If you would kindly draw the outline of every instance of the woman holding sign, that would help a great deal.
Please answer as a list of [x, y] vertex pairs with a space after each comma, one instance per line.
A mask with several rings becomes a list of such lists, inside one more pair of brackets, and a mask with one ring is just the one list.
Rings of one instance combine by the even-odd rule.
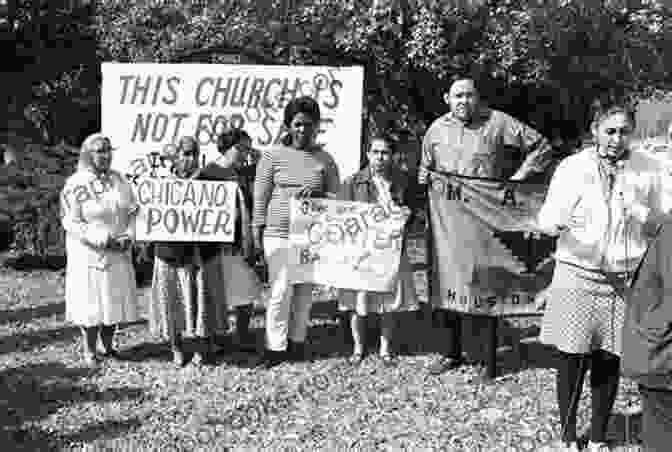
[[[196, 348], [193, 361], [197, 363], [206, 363], [212, 359], [214, 331], [214, 305], [208, 297], [203, 296], [204, 290], [203, 272], [199, 272], [199, 258], [196, 244], [187, 242], [155, 243], [155, 259], [149, 319], [150, 328], [153, 333], [167, 338], [171, 344], [174, 363], [178, 366], [184, 366], [189, 360], [185, 352], [183, 336], [195, 336]], [[173, 175], [178, 178], [190, 178], [194, 176], [198, 167], [200, 153], [197, 142], [189, 137], [184, 137], [179, 142], [173, 168]]]
[[255, 247], [264, 253], [268, 267], [269, 277], [272, 287], [266, 310], [266, 332], [267, 348], [264, 361], [265, 367], [272, 367], [288, 359], [302, 359], [305, 355], [305, 343], [312, 299], [313, 284], [290, 284], [288, 280], [287, 267], [289, 260], [289, 201], [291, 197], [335, 197], [339, 187], [339, 172], [332, 156], [314, 143], [321, 117], [319, 106], [314, 99], [304, 96], [291, 100], [284, 109], [283, 122], [288, 131], [282, 144], [264, 152], [257, 166], [254, 189], [253, 231]]
[[236, 308], [236, 332], [239, 345], [244, 346], [252, 342], [249, 327], [252, 310], [252, 302], [261, 296], [261, 283], [252, 268], [254, 257], [250, 213], [252, 198], [251, 189], [241, 170], [251, 149], [251, 138], [243, 129], [230, 129], [219, 135], [217, 145], [220, 156], [197, 172], [194, 177], [200, 180], [223, 181], [232, 181], [238, 183], [236, 206], [236, 216], [235, 235], [233, 243], [219, 245], [212, 243], [200, 245], [199, 250], [202, 258], [218, 255], [222, 278], [211, 282], [224, 286], [225, 299], [217, 300], [218, 324], [226, 326], [228, 314], [227, 308]]
[[[402, 252], [398, 274], [397, 284], [393, 293], [383, 293], [362, 291], [340, 290], [339, 309], [351, 312], [351, 325], [354, 348], [350, 361], [351, 365], [358, 365], [363, 360], [365, 348], [366, 316], [372, 313], [380, 315], [381, 324], [380, 348], [379, 353], [381, 360], [387, 368], [397, 365], [391, 350], [391, 344], [395, 321], [395, 312], [417, 310], [418, 306], [410, 263], [405, 252]], [[375, 136], [371, 141], [367, 156], [370, 165], [344, 181], [340, 195], [342, 200], [382, 204], [386, 210], [403, 206], [408, 206], [411, 199], [408, 187], [408, 180], [394, 165], [392, 143], [390, 139]]]
[[577, 450], [576, 423], [578, 403], [585, 373], [589, 363], [591, 370], [592, 414], [589, 451], [606, 451], [606, 428], [619, 385], [619, 358], [621, 354], [621, 331], [624, 323], [625, 305], [624, 297], [633, 272], [647, 249], [649, 238], [663, 218], [661, 169], [653, 159], [639, 152], [630, 150], [629, 144], [634, 125], [633, 115], [625, 108], [618, 106], [596, 112], [591, 128], [596, 144], [566, 158], [556, 169], [538, 219], [541, 229], [558, 237], [553, 280], [546, 293], [548, 306], [543, 319], [540, 340], [556, 347], [561, 353], [557, 377], [557, 392], [562, 428], [562, 439], [570, 450]]
[[66, 271], [66, 319], [82, 327], [84, 358], [87, 365], [95, 366], [99, 358], [96, 349], [99, 335], [105, 356], [114, 356], [116, 352], [113, 346], [114, 329], [117, 324], [139, 320], [137, 307], [135, 277], [131, 254], [131, 248], [135, 235], [133, 218], [138, 208], [131, 186], [121, 174], [110, 169], [112, 148], [109, 139], [98, 132], [88, 137], [82, 145], [77, 171], [68, 179], [61, 193], [62, 223], [66, 233], [67, 266]]

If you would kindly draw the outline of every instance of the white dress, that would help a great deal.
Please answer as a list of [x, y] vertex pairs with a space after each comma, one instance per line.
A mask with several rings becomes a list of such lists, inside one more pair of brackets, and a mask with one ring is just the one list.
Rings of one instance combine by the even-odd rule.
[[133, 217], [138, 209], [131, 186], [119, 173], [111, 172], [109, 176], [99, 178], [92, 171], [80, 170], [68, 179], [61, 194], [62, 220], [66, 235], [67, 262], [65, 287], [66, 309], [66, 319], [74, 324], [87, 327], [103, 324], [110, 325], [139, 320], [135, 277], [130, 250], [125, 252], [102, 249], [109, 236], [125, 233], [132, 237], [134, 233]]

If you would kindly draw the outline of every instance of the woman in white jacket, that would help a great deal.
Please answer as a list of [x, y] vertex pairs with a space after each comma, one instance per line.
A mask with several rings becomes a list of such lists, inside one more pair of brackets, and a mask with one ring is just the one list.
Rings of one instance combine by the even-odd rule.
[[557, 392], [562, 428], [562, 438], [568, 450], [578, 450], [576, 443], [576, 414], [584, 376], [589, 361], [591, 370], [592, 414], [589, 451], [607, 451], [606, 432], [608, 419], [618, 389], [621, 330], [625, 311], [624, 293], [631, 275], [646, 250], [651, 235], [662, 218], [663, 202], [660, 164], [642, 153], [630, 149], [630, 139], [634, 126], [633, 114], [625, 108], [618, 106], [597, 113], [591, 126], [596, 144], [565, 159], [558, 167], [552, 179], [545, 202], [539, 214], [539, 225], [547, 232], [558, 236], [555, 256], [556, 264], [552, 283], [546, 294], [548, 304], [542, 324], [541, 341], [554, 346], [561, 352], [557, 377]]
[[114, 356], [113, 338], [115, 326], [120, 323], [136, 321], [140, 319], [137, 306], [135, 277], [131, 254], [131, 248], [135, 235], [133, 218], [137, 212], [137, 204], [131, 186], [121, 174], [110, 169], [112, 148], [109, 139], [98, 132], [88, 137], [82, 145], [77, 171], [69, 177], [61, 193], [62, 223], [66, 233], [67, 262], [65, 287], [66, 319], [82, 328], [85, 364], [95, 366], [100, 356], [95, 352], [99, 335], [105, 356]]

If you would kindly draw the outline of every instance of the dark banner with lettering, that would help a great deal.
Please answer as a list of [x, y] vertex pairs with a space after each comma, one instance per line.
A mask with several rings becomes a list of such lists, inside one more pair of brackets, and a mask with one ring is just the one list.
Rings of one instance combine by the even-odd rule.
[[432, 302], [437, 306], [463, 312], [501, 315], [536, 312], [534, 300], [536, 295], [550, 284], [554, 262], [552, 258], [556, 240], [538, 233], [535, 225], [537, 214], [545, 198], [547, 185], [465, 177], [431, 172], [429, 188], [430, 221], [432, 232]]

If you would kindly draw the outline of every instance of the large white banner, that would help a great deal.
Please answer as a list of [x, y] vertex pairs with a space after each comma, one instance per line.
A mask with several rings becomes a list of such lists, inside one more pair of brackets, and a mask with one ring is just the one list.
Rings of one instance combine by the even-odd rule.
[[146, 174], [151, 164], [147, 154], [160, 151], [164, 145], [178, 140], [182, 136], [188, 135], [197, 137], [208, 161], [216, 155], [216, 134], [227, 127], [241, 127], [251, 135], [254, 148], [262, 150], [278, 143], [284, 134], [283, 119], [284, 108], [291, 99], [304, 95], [310, 96], [318, 101], [322, 116], [318, 141], [336, 160], [343, 178], [359, 170], [363, 91], [363, 69], [358, 67], [278, 66], [204, 64], [119, 63], [102, 63], [102, 130], [117, 148], [113, 160], [113, 167], [127, 174], [138, 176]]
[[166, 177], [167, 178], [153, 178], [145, 177], [134, 180], [135, 194], [140, 208], [136, 220], [136, 239], [142, 241], [220, 242], [233, 242], [235, 229], [237, 183], [227, 181], [204, 181]]

